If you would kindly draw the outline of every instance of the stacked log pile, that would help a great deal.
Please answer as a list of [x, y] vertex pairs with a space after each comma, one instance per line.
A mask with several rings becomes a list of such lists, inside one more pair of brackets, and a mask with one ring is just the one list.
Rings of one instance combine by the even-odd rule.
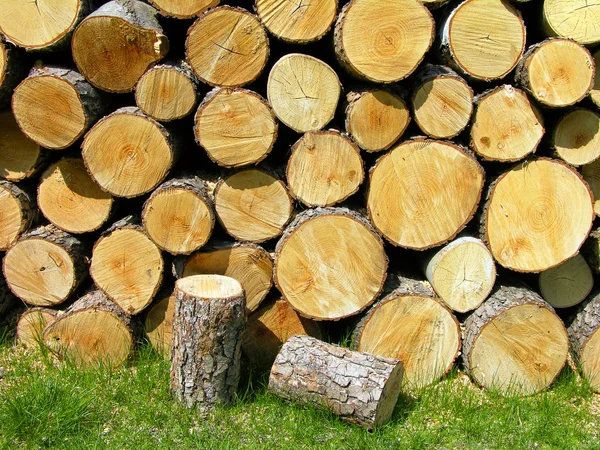
[[[236, 279], [243, 291], [218, 297], [244, 299], [248, 320], [236, 317], [228, 348], [238, 350], [238, 338], [247, 364], [269, 369], [283, 343], [296, 333], [335, 339], [341, 328], [355, 350], [402, 361], [405, 388], [418, 389], [446, 375], [462, 353], [462, 366], [480, 386], [527, 395], [549, 387], [563, 367], [570, 347], [593, 387], [600, 390], [595, 334], [600, 328], [600, 311], [594, 283], [600, 270], [600, 229], [594, 221], [600, 210], [600, 116], [600, 16], [600, 1], [416, 0], [247, 0], [55, 1], [49, 6], [6, 0], [0, 21], [0, 249], [3, 253], [0, 314], [7, 315], [18, 299], [30, 306], [18, 324], [18, 339], [28, 346], [44, 342], [57, 354], [83, 364], [124, 361], [132, 352], [143, 321], [148, 341], [167, 356], [186, 358], [181, 341], [208, 346], [183, 330], [184, 316], [204, 309], [202, 283], [182, 282], [194, 275], [223, 275]], [[185, 402], [207, 395], [201, 382], [188, 393], [183, 371], [172, 382]], [[313, 350], [335, 365], [337, 358], [363, 358], [314, 344]], [[390, 415], [388, 404], [354, 421], [376, 424]], [[289, 358], [279, 364], [279, 382], [287, 376]], [[231, 397], [232, 379], [218, 380]], [[287, 356], [301, 357], [301, 350], [288, 348]]]

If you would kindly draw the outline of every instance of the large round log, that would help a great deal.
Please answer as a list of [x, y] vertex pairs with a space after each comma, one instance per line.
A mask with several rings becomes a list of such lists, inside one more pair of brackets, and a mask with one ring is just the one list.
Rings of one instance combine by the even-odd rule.
[[269, 381], [269, 390], [280, 397], [330, 411], [345, 420], [370, 429], [384, 424], [390, 419], [401, 390], [403, 374], [403, 366], [402, 361], [349, 350], [308, 336], [294, 336], [286, 342], [279, 353], [271, 370]]
[[197, 406], [205, 411], [220, 403], [229, 403], [233, 401], [240, 375], [241, 335], [246, 323], [244, 292], [240, 284], [232, 278], [216, 275], [196, 275], [177, 280], [175, 287], [175, 313], [173, 325], [173, 341], [171, 375], [171, 388], [176, 398], [188, 407]]
[[44, 345], [43, 338], [43, 332], [47, 325], [56, 319], [61, 312], [53, 309], [48, 308], [35, 307], [26, 310], [21, 316], [17, 324], [16, 331], [16, 338], [18, 343], [28, 348], [38, 348]]
[[594, 216], [592, 195], [587, 185], [576, 171], [563, 163], [545, 158], [540, 158], [519, 164], [499, 177], [490, 187], [484, 213], [481, 219], [483, 240], [487, 243], [496, 261], [506, 268], [521, 272], [540, 272], [553, 267], [574, 256], [578, 251], [590, 232]]
[[334, 41], [336, 56], [344, 68], [353, 76], [377, 83], [391, 83], [399, 81], [410, 75], [421, 62], [434, 41], [434, 20], [425, 6], [417, 0], [399, 0], [392, 2], [382, 2], [378, 0], [352, 0], [343, 7], [335, 24]]
[[282, 295], [302, 316], [319, 320], [336, 320], [356, 314], [368, 307], [379, 294], [385, 281], [388, 262], [381, 239], [368, 221], [357, 213], [345, 208], [317, 208], [300, 213], [286, 229], [276, 248], [274, 275], [275, 282]]
[[551, 307], [539, 295], [524, 287], [500, 283], [487, 301], [468, 317], [464, 324], [463, 353], [463, 364], [470, 376], [483, 387], [496, 390], [504, 394], [513, 395], [530, 395], [549, 387], [565, 365], [569, 348], [568, 336], [563, 323]]
[[549, 304], [555, 308], [567, 308], [581, 303], [590, 293], [594, 285], [594, 280], [592, 272], [584, 257], [578, 253], [576, 256], [555, 267], [540, 273], [538, 280], [539, 290], [542, 296]]
[[156, 18], [158, 12], [147, 4], [137, 0], [115, 0], [106, 3], [83, 20], [74, 32], [71, 44], [74, 62], [83, 76], [94, 86], [105, 91], [118, 93], [131, 92], [139, 79], [149, 68], [166, 55], [169, 49], [169, 42]]
[[449, 309], [441, 304], [428, 283], [397, 274], [389, 275], [383, 298], [370, 308], [355, 328], [352, 335], [353, 346], [356, 350], [392, 358], [397, 358], [403, 361], [405, 370], [405, 382], [410, 389], [419, 389], [439, 379], [451, 369], [459, 353], [461, 342], [460, 325]]
[[16, 185], [7, 181], [0, 180], [0, 250], [4, 251], [11, 247], [23, 233], [29, 229], [36, 217], [36, 213], [29, 194], [24, 191]]
[[600, 30], [597, 26], [600, 21], [600, 0], [570, 0], [567, 2], [559, 0], [545, 0], [543, 8], [543, 18], [546, 32], [551, 35], [559, 36], [573, 39], [582, 44], [589, 45], [600, 43]]
[[450, 142], [429, 140], [418, 138], [400, 144], [378, 160], [371, 170], [367, 205], [371, 220], [376, 229], [392, 244], [411, 249], [422, 250], [443, 244], [455, 237], [473, 217], [480, 199], [484, 181], [484, 171], [475, 158], [460, 147]]
[[172, 348], [172, 339], [173, 323], [175, 304], [175, 298], [172, 292], [165, 292], [164, 295], [157, 295], [158, 302], [149, 308], [144, 323], [144, 327], [146, 335], [152, 346], [159, 354], [163, 355], [166, 359], [170, 360]]
[[552, 143], [555, 154], [563, 160], [574, 166], [579, 166], [589, 164], [600, 158], [600, 114], [595, 111], [579, 108], [566, 114], [561, 118], [554, 131], [552, 138]]
[[160, 14], [166, 17], [181, 19], [190, 19], [201, 14], [208, 9], [219, 5], [220, 0], [188, 0], [184, 1], [176, 0], [150, 0], [150, 3], [159, 10]]
[[600, 333], [597, 332], [600, 328], [600, 293], [596, 290], [580, 307], [572, 320], [568, 330], [572, 351], [575, 357], [575, 360], [584, 377], [594, 391], [600, 392]]

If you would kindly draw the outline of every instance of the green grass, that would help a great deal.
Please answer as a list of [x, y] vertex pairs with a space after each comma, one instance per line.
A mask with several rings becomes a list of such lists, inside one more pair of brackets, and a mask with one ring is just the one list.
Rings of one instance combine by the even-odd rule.
[[114, 369], [103, 367], [97, 370], [80, 370], [69, 364], [54, 362], [48, 354], [16, 348], [6, 342], [0, 345], [0, 448], [172, 449], [236, 449], [240, 448], [289, 449], [317, 448], [322, 449], [527, 449], [571, 449], [600, 448], [599, 426], [600, 399], [567, 367], [551, 389], [538, 395], [524, 398], [506, 397], [476, 388], [457, 369], [440, 382], [415, 395], [401, 397], [391, 422], [373, 433], [340, 421], [330, 414], [283, 402], [267, 392], [264, 377], [242, 385], [236, 403], [203, 417], [193, 410], [187, 410], [172, 399], [169, 390], [169, 368], [167, 363], [147, 346], [143, 346], [129, 366]]

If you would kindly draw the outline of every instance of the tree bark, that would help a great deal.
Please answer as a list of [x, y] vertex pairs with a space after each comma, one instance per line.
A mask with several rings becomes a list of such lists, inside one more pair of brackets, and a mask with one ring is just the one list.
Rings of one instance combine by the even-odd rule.
[[0, 110], [10, 105], [10, 100], [12, 96], [14, 88], [20, 83], [22, 79], [26, 77], [28, 68], [23, 54], [13, 45], [4, 41], [0, 33]]
[[0, 211], [2, 211], [2, 219], [0, 222], [0, 250], [5, 251], [11, 247], [23, 233], [27, 231], [34, 222], [37, 216], [37, 212], [29, 194], [18, 186], [8, 181], [0, 180]]
[[578, 309], [571, 320], [568, 330], [571, 346], [575, 359], [583, 375], [589, 383], [591, 388], [596, 392], [600, 392], [600, 360], [599, 356], [600, 334], [596, 332], [600, 329], [600, 293], [596, 291], [586, 299]]

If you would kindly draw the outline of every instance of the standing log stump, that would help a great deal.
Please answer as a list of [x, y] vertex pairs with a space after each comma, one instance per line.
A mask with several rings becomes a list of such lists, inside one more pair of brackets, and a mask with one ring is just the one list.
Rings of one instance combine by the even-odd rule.
[[47, 308], [35, 307], [27, 310], [22, 314], [17, 324], [16, 331], [16, 338], [18, 343], [28, 348], [38, 348], [43, 342], [43, 332], [47, 325], [56, 319], [61, 312], [53, 309]]
[[463, 346], [463, 363], [466, 370], [475, 381], [484, 388], [493, 389], [507, 395], [528, 395], [536, 393], [550, 386], [565, 365], [569, 347], [568, 335], [562, 321], [550, 306], [539, 295], [525, 287], [500, 282], [493, 294], [478, 309], [474, 311], [464, 323]]
[[233, 401], [240, 375], [241, 335], [246, 323], [245, 301], [244, 292], [240, 284], [232, 278], [216, 275], [195, 275], [177, 280], [175, 287], [175, 313], [173, 325], [173, 341], [171, 375], [171, 388], [176, 398], [189, 408], [197, 405], [203, 410], [212, 409], [217, 403], [229, 403]]
[[589, 383], [591, 388], [596, 392], [600, 392], [600, 333], [597, 332], [600, 330], [600, 292], [595, 291], [578, 309], [568, 329], [571, 346], [572, 351], [575, 357], [575, 361], [578, 365], [584, 377]]
[[271, 392], [285, 399], [328, 410], [337, 415], [343, 420], [371, 429], [384, 424], [390, 419], [400, 393], [403, 375], [403, 363], [399, 360], [358, 352], [323, 342], [308, 336], [294, 336], [284, 344], [272, 367], [268, 385]]
[[23, 233], [27, 231], [34, 221], [37, 215], [29, 195], [16, 185], [7, 181], [0, 180], [0, 251], [5, 251], [11, 247]]
[[594, 278], [591, 270], [585, 259], [581, 254], [577, 254], [576, 256], [555, 267], [540, 273], [538, 280], [539, 291], [546, 302], [555, 308], [567, 308], [581, 303], [591, 292], [594, 285]]

